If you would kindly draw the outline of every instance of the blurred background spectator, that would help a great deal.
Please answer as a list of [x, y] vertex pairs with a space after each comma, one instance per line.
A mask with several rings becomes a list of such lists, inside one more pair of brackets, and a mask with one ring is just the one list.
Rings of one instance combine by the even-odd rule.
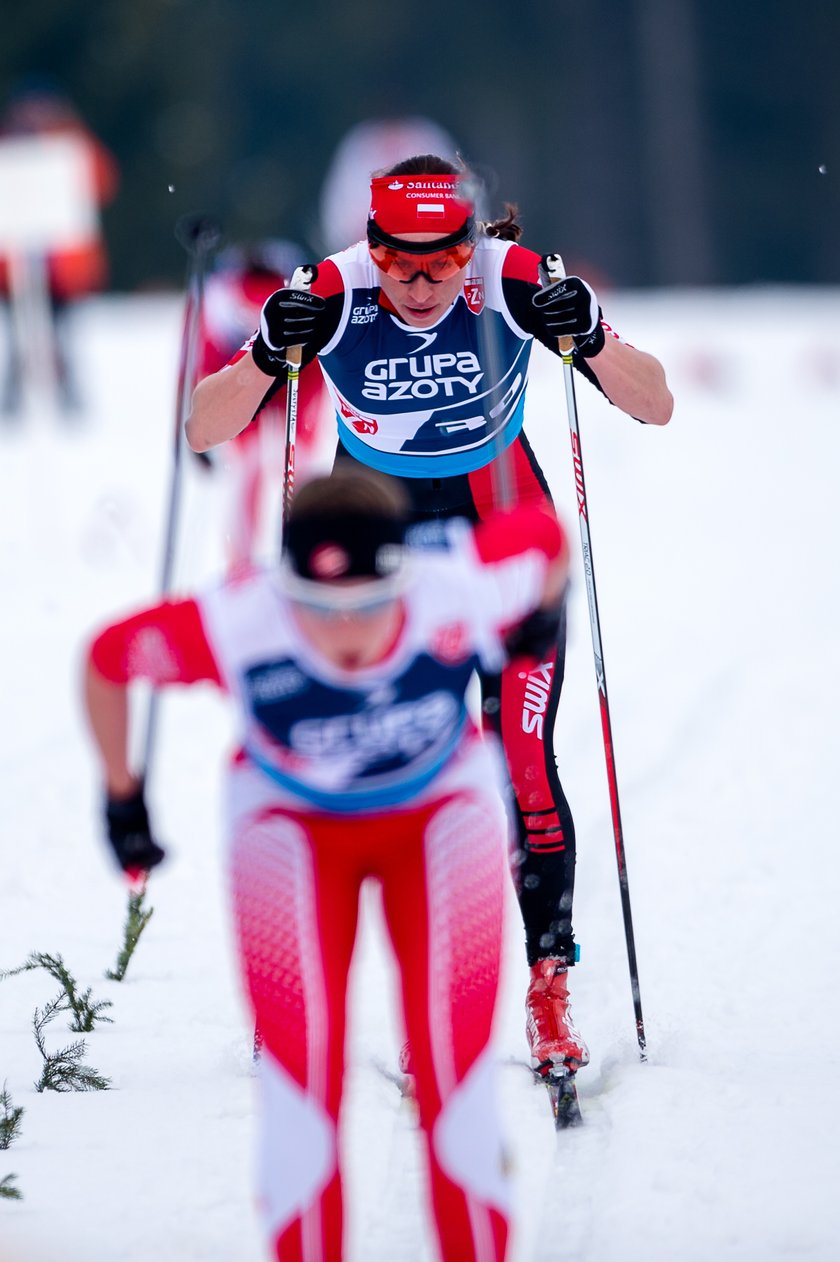
[[[31, 78], [20, 83], [10, 96], [0, 120], [0, 141], [68, 137], [78, 142], [84, 154], [91, 203], [97, 208], [113, 201], [118, 185], [117, 164], [112, 154], [84, 123], [73, 103], [49, 79]], [[78, 300], [105, 288], [108, 281], [108, 259], [97, 215], [91, 221], [89, 232], [73, 242], [49, 252], [43, 262], [48, 301], [52, 319], [52, 349], [59, 403], [66, 412], [76, 411], [82, 403], [73, 359], [69, 313]], [[6, 304], [7, 350], [0, 405], [5, 416], [18, 414], [22, 405], [25, 356], [25, 328], [12, 319], [9, 304], [11, 285], [11, 258], [0, 245], [0, 289]]]
[[[270, 294], [289, 283], [296, 267], [308, 259], [302, 247], [284, 240], [267, 239], [257, 243], [232, 245], [221, 251], [206, 278], [196, 361], [196, 382], [222, 368], [259, 326], [261, 307]], [[279, 524], [265, 518], [271, 514], [271, 490], [282, 486], [285, 450], [286, 387], [281, 388], [250, 425], [209, 459], [222, 464], [228, 479], [228, 507], [225, 531], [228, 566], [232, 571], [256, 560], [266, 527], [269, 535]], [[319, 441], [326, 438], [324, 432], [326, 393], [317, 361], [302, 370], [299, 387], [296, 453], [296, 478], [298, 485], [318, 471]]]

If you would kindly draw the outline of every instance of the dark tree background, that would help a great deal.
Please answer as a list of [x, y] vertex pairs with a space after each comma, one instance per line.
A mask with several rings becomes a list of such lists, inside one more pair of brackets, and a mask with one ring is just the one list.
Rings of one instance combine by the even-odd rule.
[[103, 216], [116, 289], [178, 283], [184, 264], [172, 227], [185, 211], [206, 210], [219, 215], [231, 239], [287, 235], [319, 254], [318, 195], [334, 148], [351, 125], [366, 118], [425, 113], [455, 135], [467, 160], [489, 174], [494, 211], [507, 199], [519, 202], [529, 245], [562, 252], [567, 262], [620, 286], [840, 282], [840, 74], [840, 3], [814, 0], [796, 10], [787, 0], [518, 0], [517, 4], [455, 0], [357, 0], [356, 4], [264, 0], [34, 0], [17, 8], [0, 45], [0, 95], [5, 98], [33, 73], [52, 76], [118, 158], [122, 179], [119, 197]]

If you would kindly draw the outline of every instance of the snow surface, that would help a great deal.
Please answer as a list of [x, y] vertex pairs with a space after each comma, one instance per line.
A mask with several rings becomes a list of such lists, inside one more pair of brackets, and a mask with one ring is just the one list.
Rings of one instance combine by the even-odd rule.
[[[579, 1081], [586, 1126], [556, 1138], [542, 1091], [514, 1061], [525, 1054], [522, 1008], [526, 974], [514, 897], [498, 1033], [499, 1077], [519, 1210], [513, 1262], [763, 1262], [793, 1259], [827, 1262], [840, 1251], [840, 1058], [837, 822], [838, 590], [837, 482], [840, 452], [840, 303], [836, 292], [759, 291], [610, 296], [607, 315], [629, 339], [661, 356], [678, 403], [670, 428], [643, 428], [604, 404], [583, 381], [577, 389], [649, 1058], [643, 1065], [636, 1046], [583, 582], [578, 561], [565, 691], [557, 726], [561, 771], [579, 829], [576, 928], [584, 956], [572, 980], [576, 1016], [594, 1056]], [[113, 1022], [87, 1034], [87, 1061], [113, 1080], [106, 1094], [35, 1093], [40, 1064], [30, 1018], [58, 989], [46, 973], [32, 972], [0, 982], [0, 1083], [25, 1110], [20, 1138], [0, 1156], [0, 1179], [14, 1173], [23, 1201], [0, 1201], [1, 1262], [256, 1262], [265, 1255], [252, 1197], [254, 1091], [249, 1024], [239, 997], [219, 863], [218, 782], [230, 730], [223, 702], [211, 691], [170, 692], [163, 703], [150, 797], [172, 858], [149, 885], [154, 915], [122, 985], [103, 979], [120, 945], [126, 893], [100, 842], [98, 775], [78, 709], [78, 661], [84, 639], [99, 621], [156, 597], [170, 462], [181, 298], [101, 298], [78, 313], [76, 333], [89, 406], [75, 423], [36, 408], [25, 422], [0, 427], [0, 629], [2, 877], [0, 888], [0, 970], [20, 965], [31, 951], [60, 952], [80, 984], [113, 1001]], [[371, 897], [354, 974], [345, 1128], [352, 1262], [425, 1262], [434, 1257], [424, 1226], [421, 1165], [412, 1117], [373, 1062], [394, 1065], [398, 1038], [375, 898]], [[177, 583], [193, 587], [221, 563], [224, 480], [187, 459]], [[560, 365], [540, 350], [529, 397], [529, 428], [571, 528], [576, 513]], [[73, 1041], [63, 1016], [46, 1030], [51, 1048]]]

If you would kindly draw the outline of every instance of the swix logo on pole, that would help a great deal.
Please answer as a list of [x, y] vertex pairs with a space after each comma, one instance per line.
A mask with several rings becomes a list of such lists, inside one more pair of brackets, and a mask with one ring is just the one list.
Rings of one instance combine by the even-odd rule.
[[577, 434], [572, 431], [571, 438], [575, 483], [579, 515], [588, 521], [583, 473], [582, 459], [579, 440]]
[[547, 709], [554, 663], [548, 662], [540, 665], [537, 669], [526, 676], [525, 692], [521, 720], [522, 731], [526, 733], [536, 733], [538, 740], [543, 741], [544, 716]]

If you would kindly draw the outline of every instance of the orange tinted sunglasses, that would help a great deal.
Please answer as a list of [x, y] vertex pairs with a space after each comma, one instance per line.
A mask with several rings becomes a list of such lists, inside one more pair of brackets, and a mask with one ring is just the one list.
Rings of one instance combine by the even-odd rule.
[[369, 221], [367, 234], [369, 250], [372, 260], [381, 271], [404, 283], [408, 283], [419, 274], [425, 275], [434, 283], [448, 279], [464, 268], [473, 256], [476, 244], [474, 222], [470, 219], [463, 228], [447, 237], [427, 242], [409, 242], [382, 232], [373, 221]]

